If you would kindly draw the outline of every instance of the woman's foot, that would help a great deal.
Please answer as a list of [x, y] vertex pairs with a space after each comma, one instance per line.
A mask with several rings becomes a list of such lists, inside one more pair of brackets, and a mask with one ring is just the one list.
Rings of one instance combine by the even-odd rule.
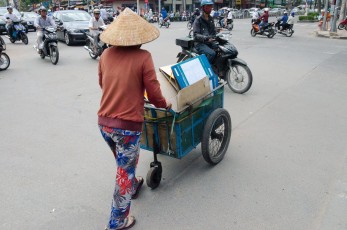
[[137, 176], [137, 186], [133, 194], [132, 195], [132, 199], [136, 199], [138, 196], [141, 188], [143, 184], [144, 180], [143, 178], [139, 176], [138, 178]]
[[133, 216], [127, 216], [129, 217], [125, 218], [123, 224], [117, 227], [118, 228], [113, 228], [111, 229], [107, 227], [106, 226], [105, 230], [122, 230], [129, 229], [135, 225], [136, 221], [135, 217]]

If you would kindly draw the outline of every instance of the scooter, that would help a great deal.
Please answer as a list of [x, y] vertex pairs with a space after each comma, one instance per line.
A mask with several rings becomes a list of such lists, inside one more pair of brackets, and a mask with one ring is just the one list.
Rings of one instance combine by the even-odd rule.
[[[252, 85], [253, 77], [251, 71], [248, 66], [246, 62], [239, 58], [237, 58], [238, 54], [236, 47], [229, 43], [229, 37], [221, 33], [219, 33], [213, 37], [214, 41], [212, 42], [211, 46], [216, 52], [216, 56], [213, 63], [211, 63], [214, 71], [219, 77], [221, 79], [227, 82], [228, 85], [231, 90], [236, 93], [242, 94], [248, 91]], [[193, 38], [186, 38], [182, 39], [176, 39], [176, 44], [182, 47], [182, 51], [178, 53], [177, 58], [178, 58], [177, 62], [181, 62], [193, 57], [199, 56], [198, 51], [194, 47], [194, 42]]]
[[34, 46], [34, 50], [35, 48], [38, 53], [43, 60], [46, 56], [50, 57], [51, 62], [55, 65], [57, 64], [59, 59], [58, 42], [56, 33], [56, 29], [53, 27], [47, 27], [43, 29], [44, 34], [43, 37], [43, 41], [42, 48], [35, 45]]
[[[92, 59], [96, 59], [98, 57], [102, 54], [104, 50], [108, 48], [108, 45], [106, 44], [100, 44], [100, 33], [96, 36], [98, 36], [97, 40], [99, 41], [96, 45], [95, 43], [94, 36], [92, 36], [88, 31], [86, 34], [87, 38], [86, 40], [86, 44], [84, 47], [89, 53], [89, 54]], [[103, 31], [108, 27], [106, 26], [101, 26], [100, 28], [99, 26], [99, 31]]]
[[275, 25], [275, 28], [278, 28], [282, 27], [282, 31], [281, 29], [275, 29], [276, 32], [285, 36], [290, 37], [292, 36], [294, 32], [293, 27], [293, 25], [286, 24], [284, 29], [283, 26], [280, 25], [281, 21], [280, 17]]
[[6, 44], [2, 37], [0, 35], [0, 44], [3, 48], [3, 50], [6, 50]]
[[[2, 45], [5, 44], [0, 41], [0, 71], [5, 70], [9, 67], [10, 63], [10, 59], [9, 56], [3, 51], [7, 48]], [[3, 41], [1, 37], [0, 36], [0, 40], [2, 40]]]
[[160, 16], [159, 23], [158, 21], [160, 29], [163, 25], [164, 26], [167, 28], [169, 28], [170, 24], [170, 20], [169, 17], [168, 17], [164, 19], [161, 17]]
[[[5, 36], [13, 43], [15, 43], [15, 41], [22, 41], [26, 46], [28, 43], [28, 38], [25, 32], [26, 32], [26, 28], [22, 25], [20, 21], [13, 21], [13, 29], [12, 34], [9, 34]], [[9, 19], [8, 17], [7, 19]]]
[[343, 30], [343, 29], [347, 30], [347, 15], [344, 20], [339, 23], [338, 28], [339, 30]]
[[263, 26], [263, 28], [259, 29], [259, 26], [260, 20], [258, 20], [252, 23], [252, 28], [250, 32], [252, 37], [256, 37], [254, 36], [259, 35], [267, 36], [269, 38], [273, 38], [276, 33], [276, 32], [273, 28], [275, 24], [274, 22], [268, 23]]
[[227, 24], [226, 26], [222, 26], [222, 21], [224, 21], [224, 17], [217, 17], [217, 20], [215, 24], [215, 27], [220, 28], [225, 28], [229, 30], [230, 32], [233, 28], [233, 19], [227, 19]]

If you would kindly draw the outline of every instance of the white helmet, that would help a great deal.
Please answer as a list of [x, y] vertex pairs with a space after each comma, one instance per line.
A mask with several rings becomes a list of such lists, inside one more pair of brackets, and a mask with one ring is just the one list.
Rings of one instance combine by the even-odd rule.
[[264, 8], [264, 11], [269, 11], [269, 8]]

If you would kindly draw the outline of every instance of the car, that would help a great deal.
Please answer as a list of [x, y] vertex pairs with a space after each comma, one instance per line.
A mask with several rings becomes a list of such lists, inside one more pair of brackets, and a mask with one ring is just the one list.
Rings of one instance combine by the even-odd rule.
[[40, 15], [34, 12], [22, 12], [23, 19], [27, 22], [28, 30], [32, 29], [32, 30], [36, 31], [36, 26], [35, 28], [34, 23], [35, 19]]
[[2, 34], [6, 33], [6, 29], [5, 25], [6, 23], [1, 17], [0, 19], [0, 34]]
[[55, 20], [57, 27], [57, 36], [58, 40], [64, 41], [69, 46], [75, 43], [85, 43], [86, 39], [86, 35], [85, 33], [89, 31], [89, 27], [88, 27], [91, 17], [86, 11], [80, 10], [62, 10], [60, 11], [55, 11], [53, 14], [53, 19]]
[[[6, 34], [6, 29], [3, 29], [3, 27], [6, 23], [4, 19], [3, 18], [4, 15], [8, 12], [7, 7], [0, 7], [0, 33], [1, 33], [5, 32]], [[21, 24], [26, 28], [26, 34], [28, 31], [28, 27], [27, 23], [24, 19], [23, 20], [21, 15], [17, 9], [13, 8], [13, 13], [21, 20]]]

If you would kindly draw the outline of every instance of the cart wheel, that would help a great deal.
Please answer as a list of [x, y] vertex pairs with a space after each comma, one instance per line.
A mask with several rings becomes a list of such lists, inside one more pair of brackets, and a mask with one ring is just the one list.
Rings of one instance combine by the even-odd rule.
[[210, 114], [207, 120], [203, 131], [201, 144], [202, 154], [205, 160], [210, 164], [215, 165], [219, 163], [223, 158], [225, 154], [229, 144], [231, 135], [231, 119], [229, 114], [227, 110], [220, 108], [218, 108]]
[[146, 179], [147, 186], [151, 188], [152, 189], [154, 189], [158, 187], [160, 183], [162, 175], [162, 171], [160, 166], [154, 166], [156, 167], [151, 167], [147, 174]]

